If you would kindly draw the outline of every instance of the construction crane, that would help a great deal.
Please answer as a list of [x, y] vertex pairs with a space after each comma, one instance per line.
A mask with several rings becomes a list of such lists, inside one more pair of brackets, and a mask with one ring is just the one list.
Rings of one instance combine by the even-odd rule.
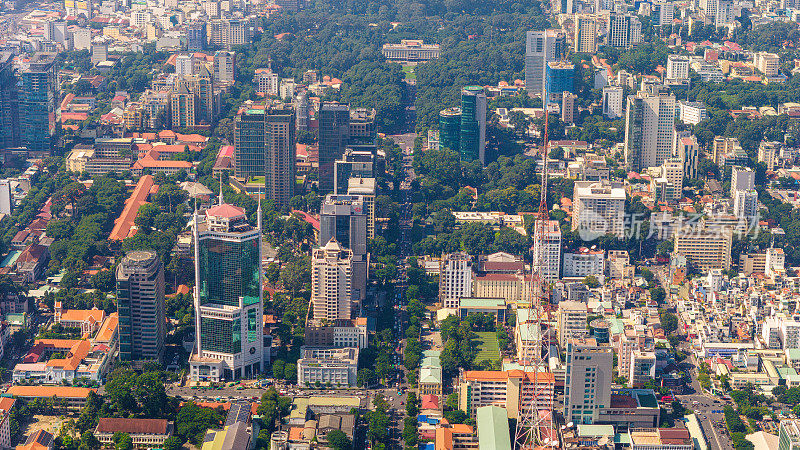
[[[519, 402], [517, 411], [518, 415], [515, 434], [516, 449], [529, 450], [539, 447], [558, 447], [558, 442], [553, 421], [553, 384], [547, 382], [553, 380], [553, 375], [549, 372], [550, 298], [548, 281], [542, 272], [544, 265], [544, 246], [547, 241], [547, 235], [549, 220], [549, 210], [547, 204], [547, 192], [548, 176], [547, 172], [549, 113], [545, 102], [544, 127], [542, 151], [542, 171], [539, 208], [534, 225], [534, 245], [532, 259], [532, 267], [527, 296], [529, 301], [519, 311], [528, 310], [522, 314], [518, 314], [517, 326], [525, 327], [529, 330], [528, 345], [522, 344], [520, 364], [523, 368], [523, 375], [520, 386]], [[520, 323], [519, 316], [523, 315], [524, 322]]]

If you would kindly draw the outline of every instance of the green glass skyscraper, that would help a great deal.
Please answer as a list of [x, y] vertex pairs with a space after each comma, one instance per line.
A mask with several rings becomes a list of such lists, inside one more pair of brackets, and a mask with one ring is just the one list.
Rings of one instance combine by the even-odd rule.
[[194, 223], [195, 243], [195, 269], [196, 347], [190, 360], [190, 375], [193, 381], [219, 381], [253, 377], [262, 371], [264, 363], [263, 336], [263, 307], [261, 269], [261, 225], [260, 214], [258, 228], [250, 225], [243, 209], [221, 202], [205, 212], [205, 221], [200, 222], [196, 213]]
[[461, 108], [453, 107], [441, 111], [439, 119], [439, 150], [446, 148], [460, 152], [461, 117], [462, 113]]
[[472, 161], [479, 160], [485, 164], [485, 141], [486, 119], [487, 100], [483, 88], [479, 86], [471, 86], [463, 88], [461, 97], [462, 101], [461, 113], [460, 153], [462, 161]]
[[57, 75], [54, 53], [37, 53], [31, 59], [29, 68], [22, 72], [22, 92], [20, 104], [21, 136], [22, 143], [29, 151], [44, 154], [50, 153], [52, 143], [52, 138], [55, 133], [57, 103], [58, 99], [57, 84]]

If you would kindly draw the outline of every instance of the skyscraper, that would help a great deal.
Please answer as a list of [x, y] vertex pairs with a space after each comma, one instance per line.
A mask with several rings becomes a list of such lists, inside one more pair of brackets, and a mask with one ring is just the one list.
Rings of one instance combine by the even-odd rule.
[[441, 111], [439, 117], [439, 150], [447, 148], [455, 151], [460, 151], [461, 117], [462, 113], [461, 108], [453, 107]]
[[353, 274], [353, 252], [349, 249], [344, 247], [334, 239], [330, 239], [324, 246], [314, 249], [312, 255], [312, 267], [311, 271], [312, 285], [311, 303], [313, 307], [312, 319], [326, 319], [332, 321], [351, 318], [353, 300], [352, 280]]
[[622, 186], [605, 181], [581, 181], [574, 184], [572, 229], [578, 231], [585, 240], [590, 240], [594, 237], [610, 234], [622, 238], [624, 234], [624, 219], [626, 192]]
[[564, 92], [572, 92], [574, 89], [574, 80], [575, 72], [573, 64], [559, 61], [547, 63], [546, 70], [546, 77], [545, 88], [547, 103], [561, 103]]
[[733, 166], [731, 170], [731, 189], [730, 194], [732, 198], [735, 195], [736, 191], [754, 189], [755, 173], [750, 167]]
[[17, 85], [17, 79], [14, 73], [13, 62], [13, 54], [10, 52], [2, 52], [0, 55], [0, 148], [19, 147], [20, 141], [19, 95]]
[[579, 14], [575, 16], [574, 40], [576, 53], [595, 53], [597, 50], [597, 20], [596, 16], [588, 14]]
[[626, 164], [631, 170], [640, 171], [648, 167], [660, 166], [666, 159], [671, 157], [675, 128], [675, 95], [662, 93], [656, 94], [641, 91], [636, 94], [628, 97], [628, 106], [626, 114], [625, 147], [625, 158]]
[[620, 86], [607, 86], [603, 88], [603, 115], [610, 119], [615, 119], [621, 117], [624, 111], [623, 108], [623, 100], [624, 88]]
[[31, 58], [29, 68], [22, 72], [22, 93], [20, 105], [21, 135], [22, 144], [30, 151], [44, 154], [50, 152], [52, 144], [52, 139], [55, 133], [57, 103], [58, 99], [57, 73], [54, 53], [37, 53]]
[[205, 51], [207, 44], [207, 35], [206, 22], [197, 21], [190, 24], [187, 29], [187, 49], [190, 51]]
[[196, 345], [190, 360], [190, 376], [193, 381], [218, 381], [253, 377], [263, 370], [263, 302], [261, 260], [261, 215], [258, 214], [258, 226], [254, 227], [249, 223], [243, 209], [220, 201], [218, 205], [206, 210], [204, 220], [195, 212], [193, 227], [195, 246], [195, 265], [196, 285], [195, 289]]
[[[535, 223], [533, 255], [534, 253], [534, 264], [538, 265], [541, 260], [541, 267], [534, 266], [534, 269], [538, 269], [539, 276], [546, 281], [555, 281], [559, 279], [561, 262], [561, 248], [562, 236], [558, 221], [545, 221], [537, 220]], [[540, 228], [544, 226], [543, 232]], [[543, 239], [539, 238], [544, 235]]]
[[322, 104], [319, 111], [319, 186], [320, 192], [329, 192], [333, 190], [334, 177], [333, 173], [335, 161], [342, 156], [350, 138], [350, 114], [348, 105], [334, 102], [327, 102]]
[[279, 208], [286, 207], [294, 193], [295, 171], [294, 145], [295, 139], [295, 119], [293, 109], [286, 104], [267, 105], [264, 109], [252, 108], [244, 110], [234, 120], [234, 144], [235, 176], [247, 178], [265, 176], [265, 197], [272, 199]]
[[227, 51], [218, 51], [214, 53], [213, 68], [213, 80], [215, 84], [223, 83], [230, 84], [234, 82], [236, 61], [236, 53]]
[[638, 44], [641, 40], [641, 23], [637, 16], [628, 14], [610, 13], [609, 18], [607, 41], [608, 46], [620, 48], [629, 48]]
[[334, 195], [330, 194], [325, 198], [320, 211], [320, 231], [319, 235], [321, 247], [327, 244], [331, 239], [335, 239], [339, 245], [352, 251], [352, 286], [354, 298], [362, 300], [366, 297], [367, 264], [367, 210], [362, 197], [355, 195]]
[[670, 1], [661, 2], [657, 1], [652, 4], [651, 20], [654, 26], [671, 26], [674, 18], [675, 5]]
[[588, 312], [586, 303], [575, 301], [561, 301], [558, 306], [557, 319], [558, 340], [560, 348], [566, 348], [568, 339], [588, 337], [589, 333], [587, 326]]
[[458, 309], [461, 299], [472, 295], [472, 285], [473, 275], [470, 255], [460, 252], [443, 255], [440, 265], [439, 296], [439, 300], [443, 308], [452, 309]]
[[134, 251], [127, 253], [122, 259], [116, 270], [116, 282], [117, 304], [119, 316], [119, 327], [120, 359], [124, 361], [162, 361], [163, 357], [166, 332], [166, 325], [164, 291], [164, 272], [162, 264], [156, 252], [152, 251]]
[[600, 408], [610, 408], [613, 359], [612, 347], [598, 345], [594, 337], [585, 339], [568, 339], [567, 344], [567, 374], [565, 382], [564, 403], [564, 419], [575, 424], [591, 424], [598, 419]]
[[486, 115], [487, 103], [486, 96], [482, 87], [476, 86], [470, 86], [463, 89], [461, 94], [462, 104], [461, 125], [459, 142], [461, 159], [463, 161], [473, 161], [478, 160], [485, 164], [486, 126]]
[[[175, 83], [174, 90], [182, 93], [182, 87], [194, 96], [195, 108], [195, 115], [194, 122], [197, 124], [211, 124], [215, 118], [216, 108], [214, 102], [214, 85], [212, 73], [206, 65], [201, 65], [197, 73], [190, 76], [184, 76], [176, 78]], [[176, 128], [175, 123], [173, 123], [173, 128]]]
[[296, 130], [299, 132], [308, 130], [309, 109], [308, 92], [303, 90], [298, 93], [295, 101], [296, 117]]
[[526, 89], [530, 95], [542, 95], [545, 87], [545, 68], [547, 62], [558, 61], [566, 51], [566, 36], [562, 31], [555, 29], [547, 29], [549, 30], [532, 31], [526, 32], [525, 80]]

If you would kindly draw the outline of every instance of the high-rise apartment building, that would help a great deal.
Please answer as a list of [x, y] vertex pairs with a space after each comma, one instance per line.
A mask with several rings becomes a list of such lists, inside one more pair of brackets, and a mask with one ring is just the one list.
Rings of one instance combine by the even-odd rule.
[[295, 132], [295, 123], [294, 110], [290, 106], [281, 104], [270, 104], [263, 108], [251, 108], [243, 111], [234, 119], [234, 146], [235, 176], [245, 178], [265, 176], [265, 197], [272, 199], [279, 208], [286, 207], [294, 194], [295, 178], [295, 158], [294, 154]]
[[483, 87], [477, 86], [470, 86], [463, 89], [461, 95], [462, 104], [461, 109], [461, 117], [460, 136], [459, 141], [461, 160], [468, 162], [478, 160], [485, 164], [486, 130], [486, 119], [487, 101]]
[[660, 166], [667, 159], [671, 157], [675, 130], [675, 96], [671, 94], [654, 94], [641, 91], [636, 94], [628, 97], [628, 105], [626, 113], [625, 146], [625, 158], [626, 164], [631, 170], [640, 171], [648, 167]]
[[676, 138], [676, 148], [675, 152], [677, 156], [683, 163], [684, 176], [690, 179], [694, 179], [698, 177], [699, 151], [699, 145], [695, 136], [691, 136]]
[[[535, 224], [534, 237], [533, 259], [534, 263], [534, 270], [538, 272], [541, 278], [551, 282], [559, 279], [561, 260], [561, 252], [562, 234], [558, 221], [551, 220], [545, 221], [537, 220]], [[543, 231], [540, 229], [544, 227]]]
[[453, 107], [441, 111], [439, 115], [439, 150], [448, 149], [456, 151], [460, 151], [461, 120], [462, 112], [461, 108]]
[[671, 1], [657, 1], [652, 4], [651, 19], [653, 26], [657, 26], [661, 27], [666, 26], [671, 26], [673, 22], [675, 6]]
[[351, 196], [359, 196], [363, 199], [363, 203], [367, 219], [366, 228], [367, 239], [373, 239], [375, 236], [375, 211], [376, 187], [375, 178], [350, 178], [348, 184], [347, 194]]
[[0, 149], [20, 146], [20, 127], [19, 104], [19, 94], [17, 84], [17, 77], [15, 76], [13, 64], [13, 53], [9, 52], [2, 52], [0, 55]]
[[778, 163], [779, 156], [781, 149], [781, 143], [776, 141], [762, 141], [759, 146], [757, 156], [758, 162], [762, 162], [766, 165], [766, 169], [771, 171], [775, 169]]
[[232, 84], [235, 78], [236, 56], [236, 52], [222, 51], [218, 51], [214, 53], [213, 68], [213, 80], [215, 84]]
[[589, 14], [579, 14], [575, 16], [574, 37], [575, 53], [596, 53], [597, 49], [597, 42], [598, 26], [597, 17]]
[[119, 319], [119, 356], [122, 361], [155, 361], [159, 362], [163, 360], [166, 331], [166, 324], [164, 290], [164, 273], [163, 266], [156, 252], [147, 250], [129, 252], [122, 259], [116, 270], [116, 290]]
[[190, 92], [184, 84], [174, 89], [170, 97], [171, 124], [173, 129], [191, 128], [196, 125], [196, 96]]
[[30, 60], [28, 69], [22, 71], [22, 94], [20, 98], [20, 120], [21, 142], [31, 152], [46, 154], [50, 152], [56, 128], [56, 114], [58, 106], [58, 95], [57, 72], [54, 53], [36, 53]]
[[616, 119], [623, 116], [624, 112], [624, 105], [623, 101], [624, 93], [624, 88], [621, 86], [607, 86], [603, 88], [603, 115], [609, 119]]
[[332, 238], [322, 247], [315, 249], [312, 254], [312, 266], [311, 270], [312, 284], [311, 304], [313, 305], [313, 318], [318, 320], [325, 319], [332, 321], [342, 319], [350, 319], [353, 309], [353, 291], [352, 287], [353, 269], [353, 252]]
[[575, 301], [561, 301], [558, 306], [557, 319], [558, 340], [560, 348], [566, 348], [568, 339], [589, 337], [587, 324], [588, 314], [587, 304]]
[[319, 130], [319, 188], [321, 192], [328, 192], [333, 191], [334, 173], [334, 162], [341, 157], [350, 139], [350, 114], [348, 105], [334, 102], [327, 102], [322, 104], [318, 112]]
[[443, 255], [440, 265], [439, 296], [439, 300], [443, 308], [452, 309], [456, 309], [459, 307], [461, 298], [470, 297], [472, 294], [472, 281], [473, 277], [471, 257], [465, 253], [459, 252]]
[[696, 224], [679, 227], [675, 232], [674, 253], [683, 255], [696, 267], [702, 270], [719, 269], [726, 270], [730, 268], [731, 256], [732, 234], [730, 230], [722, 229], [710, 229], [705, 226], [700, 227]]
[[613, 353], [611, 347], [598, 345], [595, 339], [572, 339], [567, 341], [567, 373], [565, 382], [564, 405], [564, 419], [575, 424], [591, 424], [598, 420], [600, 409], [610, 407], [611, 395], [611, 385], [613, 378]]
[[660, 176], [651, 179], [651, 192], [653, 192], [656, 201], [670, 203], [682, 198], [682, 192], [684, 172], [683, 171], [683, 162], [679, 159], [675, 158], [671, 158], [664, 161], [660, 168]]
[[244, 209], [222, 203], [205, 211], [204, 221], [196, 212], [192, 221], [195, 245], [195, 291], [196, 345], [190, 360], [190, 376], [193, 381], [217, 381], [254, 377], [263, 370], [264, 353], [262, 272], [261, 267], [261, 214], [257, 214], [259, 226], [253, 227], [248, 221]]
[[561, 105], [561, 117], [562, 121], [568, 124], [575, 123], [576, 113], [577, 113], [575, 104], [578, 97], [574, 94], [568, 91], [564, 91], [562, 94]]
[[328, 194], [322, 204], [320, 212], [320, 225], [319, 242], [320, 246], [326, 245], [331, 239], [335, 239], [339, 245], [352, 251], [352, 287], [353, 297], [358, 300], [362, 300], [366, 297], [367, 265], [367, 210], [365, 206], [363, 197], [355, 195], [338, 195]]
[[630, 48], [638, 44], [641, 40], [641, 23], [636, 15], [623, 14], [612, 12], [609, 17], [607, 40], [607, 45], [618, 48]]
[[737, 190], [733, 196], [733, 214], [740, 219], [746, 219], [751, 221], [756, 219], [758, 212], [758, 192], [754, 189], [749, 189], [747, 190]]
[[566, 51], [566, 36], [561, 30], [553, 29], [548, 30], [530, 31], [526, 33], [525, 79], [526, 89], [530, 95], [543, 95], [545, 86], [545, 70], [547, 62], [559, 61], [561, 57]]
[[624, 188], [606, 181], [581, 181], [574, 184], [572, 228], [579, 233], [584, 233], [584, 237], [596, 237], [608, 234], [621, 238], [624, 234], [624, 215], [626, 194]]
[[667, 64], [667, 68], [665, 78], [665, 85], [681, 85], [689, 82], [689, 60], [688, 56], [682, 55], [673, 55], [668, 55]]

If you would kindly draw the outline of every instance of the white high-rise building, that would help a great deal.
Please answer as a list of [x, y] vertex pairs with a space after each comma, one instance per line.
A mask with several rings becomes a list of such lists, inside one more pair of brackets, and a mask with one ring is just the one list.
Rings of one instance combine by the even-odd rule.
[[9, 179], [0, 180], [0, 214], [10, 215], [13, 209], [13, 199], [11, 195], [11, 183]]
[[321, 319], [334, 320], [351, 318], [353, 299], [352, 281], [353, 271], [353, 252], [349, 249], [344, 247], [333, 238], [324, 246], [316, 249], [312, 252], [312, 266], [311, 270], [312, 284], [311, 304], [313, 305], [313, 319]]
[[598, 420], [600, 408], [609, 408], [611, 399], [611, 386], [613, 378], [613, 353], [611, 347], [598, 345], [594, 338], [586, 339], [572, 339], [567, 341], [567, 375], [565, 381], [564, 404], [564, 418], [567, 423], [571, 422], [575, 424], [591, 424]]
[[758, 162], [763, 162], [766, 166], [767, 170], [774, 170], [778, 162], [778, 158], [781, 148], [781, 143], [776, 141], [770, 142], [766, 141], [762, 141], [759, 146], [758, 153]]
[[[538, 269], [541, 278], [548, 281], [555, 281], [559, 279], [561, 260], [561, 248], [562, 236], [558, 221], [542, 221], [540, 220], [535, 222], [534, 241], [534, 266], [541, 260], [542, 264]], [[540, 231], [544, 225], [544, 232]], [[541, 239], [542, 234], [544, 235], [544, 239]]]
[[587, 304], [575, 301], [561, 301], [558, 306], [557, 319], [558, 339], [560, 348], [566, 348], [568, 339], [589, 337], [587, 323], [588, 315]]
[[738, 166], [733, 166], [731, 173], [731, 189], [730, 194], [732, 198], [737, 191], [754, 189], [755, 184], [754, 183], [755, 172], [751, 168]]
[[733, 212], [736, 217], [742, 219], [753, 220], [756, 218], [758, 211], [758, 194], [756, 190], [752, 189], [746, 190], [737, 190], [734, 194], [733, 198], [734, 202], [733, 208]]
[[221, 51], [214, 52], [213, 70], [214, 84], [232, 84], [234, 81], [236, 56], [235, 52]]
[[255, 78], [254, 82], [257, 87], [257, 91], [269, 95], [277, 95], [279, 92], [279, 86], [280, 78], [277, 73], [273, 73], [271, 69], [262, 69], [264, 68], [255, 70]]
[[572, 228], [580, 234], [584, 232], [585, 238], [596, 237], [607, 234], [622, 238], [624, 234], [624, 218], [626, 194], [624, 188], [606, 181], [578, 181], [574, 186]]
[[780, 66], [780, 59], [778, 55], [774, 53], [762, 52], [757, 52], [754, 56], [754, 66], [767, 77], [774, 77], [779, 74]]
[[674, 18], [674, 4], [669, 1], [659, 2], [657, 1], [653, 3], [651, 15], [651, 19], [654, 26], [671, 26]]
[[603, 88], [603, 115], [608, 118], [613, 120], [623, 116], [624, 110], [623, 102], [624, 88], [621, 86], [607, 86]]
[[641, 39], [641, 23], [636, 15], [610, 13], [609, 18], [607, 41], [608, 46], [620, 48], [629, 48], [640, 43]]
[[654, 352], [650, 351], [646, 351], [634, 350], [630, 356], [630, 364], [628, 378], [632, 387], [636, 388], [643, 387], [648, 381], [652, 381], [655, 377], [656, 365], [656, 357]]
[[800, 348], [800, 322], [789, 320], [781, 320], [779, 332], [783, 345], [783, 349], [796, 349]]
[[719, 28], [729, 26], [733, 24], [735, 17], [735, 6], [733, 0], [717, 0], [717, 14], [715, 15], [714, 22], [716, 28]]
[[651, 179], [651, 185], [657, 201], [671, 202], [682, 198], [682, 186], [684, 174], [683, 163], [679, 158], [671, 158], [664, 161], [660, 168], [660, 177]]
[[192, 55], [187, 55], [178, 55], [175, 60], [175, 72], [177, 77], [191, 77], [194, 73], [194, 59]]
[[628, 97], [628, 105], [626, 113], [625, 148], [625, 158], [626, 164], [631, 170], [640, 171], [645, 168], [659, 166], [667, 159], [671, 157], [675, 130], [675, 107], [676, 99], [673, 94], [654, 94], [642, 91]]
[[683, 84], [689, 80], [689, 57], [682, 55], [668, 55], [665, 80], [665, 84], [669, 85], [678, 84]]
[[595, 53], [597, 50], [597, 35], [598, 33], [597, 20], [596, 16], [588, 14], [579, 14], [575, 16], [574, 39], [575, 53]]
[[765, 275], [769, 277], [778, 276], [785, 274], [785, 254], [782, 248], [769, 247], [766, 252], [765, 263]]
[[553, 29], [548, 30], [530, 31], [526, 33], [525, 79], [526, 89], [530, 95], [543, 95], [545, 84], [545, 70], [548, 62], [558, 61], [566, 49], [566, 38], [564, 34], [561, 30]]
[[439, 298], [443, 308], [452, 309], [458, 309], [461, 299], [472, 295], [472, 282], [473, 276], [471, 258], [467, 253], [459, 253], [448, 254], [443, 256], [440, 265]]

